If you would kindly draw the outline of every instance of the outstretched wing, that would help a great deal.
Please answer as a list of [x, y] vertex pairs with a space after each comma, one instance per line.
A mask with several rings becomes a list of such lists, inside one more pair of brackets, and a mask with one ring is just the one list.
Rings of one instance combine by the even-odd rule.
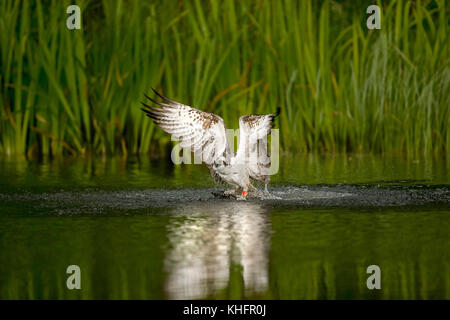
[[239, 121], [240, 137], [239, 145], [236, 156], [237, 160], [246, 164], [248, 168], [250, 176], [254, 179], [261, 180], [263, 176], [267, 175], [271, 163], [269, 155], [267, 153], [267, 137], [270, 133], [273, 126], [273, 122], [280, 112], [280, 108], [277, 108], [276, 113], [264, 115], [247, 115], [240, 117]]
[[197, 155], [202, 156], [202, 161], [209, 165], [215, 162], [228, 161], [230, 154], [230, 150], [228, 144], [225, 125], [223, 119], [217, 115], [199, 110], [172, 100], [160, 94], [152, 89], [164, 102], [156, 101], [146, 95], [147, 99], [161, 107], [159, 108], [150, 106], [143, 102], [142, 103], [145, 108], [140, 108], [145, 112], [148, 117], [152, 118], [157, 125], [176, 139], [181, 141], [181, 147], [186, 148], [190, 148]]

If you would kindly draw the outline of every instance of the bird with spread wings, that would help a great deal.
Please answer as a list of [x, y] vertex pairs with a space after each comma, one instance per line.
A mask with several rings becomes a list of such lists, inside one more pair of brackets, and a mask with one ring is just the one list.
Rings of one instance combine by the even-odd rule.
[[157, 101], [145, 95], [147, 99], [160, 107], [155, 107], [142, 102], [145, 108], [141, 108], [147, 116], [153, 119], [156, 124], [180, 142], [182, 148], [190, 148], [208, 167], [215, 180], [231, 184], [235, 188], [224, 192], [228, 195], [233, 195], [239, 200], [245, 200], [249, 191], [260, 196], [259, 190], [252, 185], [251, 179], [265, 184], [265, 193], [268, 193], [267, 186], [270, 179], [269, 170], [271, 164], [266, 147], [267, 137], [271, 130], [274, 118], [280, 114], [280, 107], [275, 114], [241, 116], [239, 120], [239, 144], [236, 154], [231, 150], [228, 142], [224, 120], [220, 116], [204, 111], [199, 110], [175, 101], [166, 97], [152, 89], [162, 101]]

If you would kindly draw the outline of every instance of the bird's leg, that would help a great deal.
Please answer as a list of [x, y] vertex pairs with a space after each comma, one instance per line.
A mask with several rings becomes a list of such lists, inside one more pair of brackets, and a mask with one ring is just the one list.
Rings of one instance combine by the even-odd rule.
[[260, 197], [262, 195], [260, 191], [250, 183], [249, 186], [249, 187], [251, 191], [252, 192], [258, 197]]
[[281, 198], [275, 195], [270, 193], [268, 189], [268, 183], [269, 182], [265, 183], [265, 186], [263, 196], [266, 199], [281, 199]]
[[247, 200], [248, 190], [247, 188], [244, 188], [241, 194], [242, 195], [237, 195], [236, 198], [236, 200]]

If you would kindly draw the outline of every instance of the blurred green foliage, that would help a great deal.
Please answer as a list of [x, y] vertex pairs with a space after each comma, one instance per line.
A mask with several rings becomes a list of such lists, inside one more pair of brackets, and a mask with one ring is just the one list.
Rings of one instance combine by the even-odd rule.
[[143, 94], [153, 87], [186, 104], [221, 115], [230, 128], [238, 128], [238, 115], [273, 112], [278, 105], [284, 109], [279, 122], [283, 150], [342, 152], [405, 152], [409, 154], [442, 154], [450, 151], [449, 110], [450, 102], [449, 1], [390, 1], [377, 4], [382, 8], [381, 30], [368, 30], [366, 9], [373, 1], [346, 2], [342, 1], [138, 1], [134, 0], [74, 1], [82, 10], [82, 30], [69, 30], [66, 25], [68, 1], [24, 1], [2, 0], [0, 7], [0, 154], [54, 155], [71, 154], [159, 153], [171, 138], [142, 115], [139, 107]]

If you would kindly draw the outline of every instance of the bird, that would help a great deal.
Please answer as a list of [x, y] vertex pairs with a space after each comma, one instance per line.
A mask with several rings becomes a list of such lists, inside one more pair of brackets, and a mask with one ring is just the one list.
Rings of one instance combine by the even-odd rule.
[[271, 132], [275, 118], [280, 114], [281, 108], [277, 108], [275, 113], [260, 115], [256, 114], [240, 116], [239, 121], [239, 145], [236, 153], [230, 149], [224, 120], [218, 115], [191, 107], [171, 99], [159, 93], [152, 87], [152, 91], [163, 101], [157, 101], [144, 94], [147, 99], [158, 107], [149, 105], [147, 100], [142, 102], [141, 110], [158, 125], [161, 129], [170, 134], [179, 141], [182, 148], [190, 148], [196, 156], [200, 157], [209, 169], [211, 174], [215, 181], [231, 185], [233, 188], [224, 192], [225, 196], [233, 196], [238, 200], [246, 200], [250, 192], [254, 195], [259, 196], [264, 195], [251, 182], [256, 181], [264, 184], [264, 194], [269, 194], [268, 185], [270, 179], [269, 170], [271, 163], [266, 147], [267, 137]]

